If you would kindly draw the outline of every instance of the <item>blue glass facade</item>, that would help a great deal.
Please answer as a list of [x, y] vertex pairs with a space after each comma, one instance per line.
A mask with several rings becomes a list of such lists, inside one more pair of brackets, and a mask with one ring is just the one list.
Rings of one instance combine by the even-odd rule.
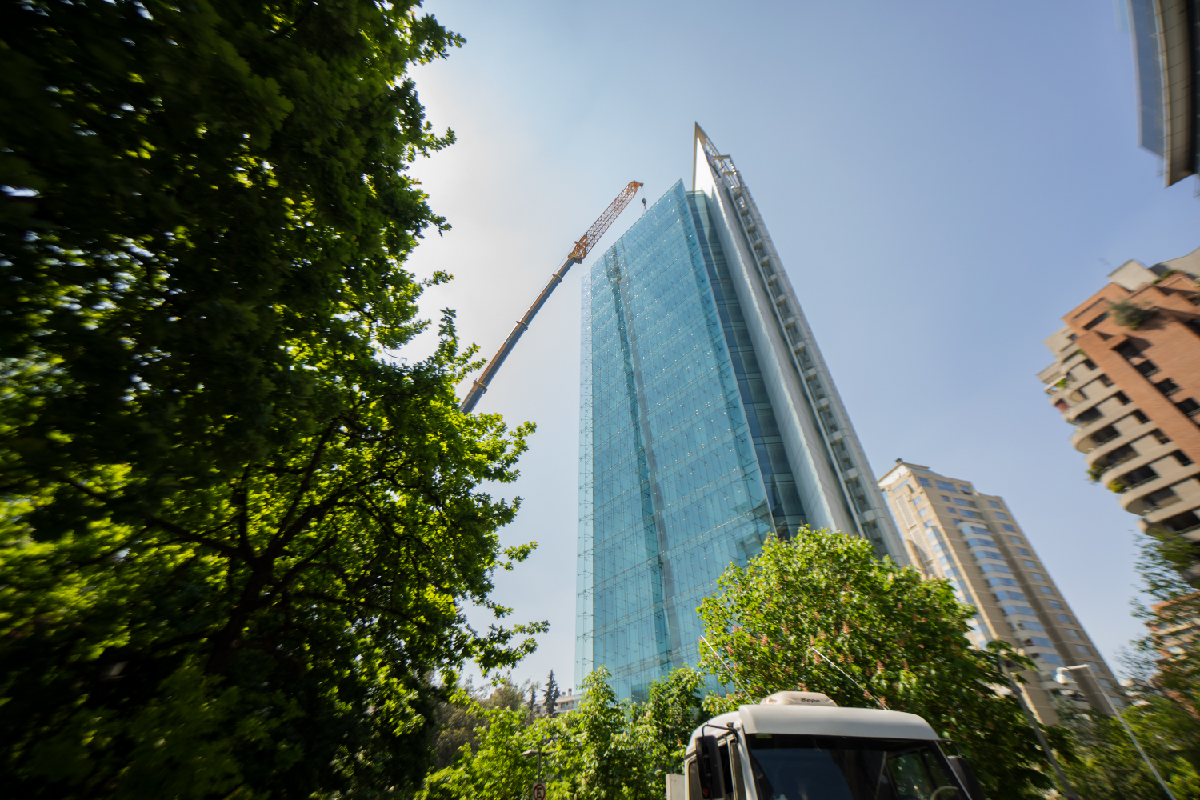
[[716, 579], [731, 562], [744, 564], [775, 529], [784, 535], [806, 522], [795, 482], [734, 288], [705, 194], [685, 192], [680, 181], [657, 202], [592, 267], [584, 279], [576, 682], [601, 663], [613, 674], [614, 687], [622, 697], [637, 696], [648, 683], [676, 667], [697, 661], [701, 629], [695, 608], [716, 589]]

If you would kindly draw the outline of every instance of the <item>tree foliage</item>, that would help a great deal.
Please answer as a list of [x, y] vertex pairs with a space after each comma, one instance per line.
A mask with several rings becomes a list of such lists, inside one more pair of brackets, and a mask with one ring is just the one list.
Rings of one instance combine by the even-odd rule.
[[970, 759], [989, 797], [1037, 797], [1052, 785], [1043, 771], [1043, 755], [1016, 699], [997, 690], [1009, 684], [999, 665], [1002, 658], [1026, 667], [1031, 664], [1002, 643], [992, 642], [986, 651], [971, 648], [965, 634], [975, 610], [958, 602], [948, 582], [924, 580], [916, 572], [876, 558], [868, 542], [831, 531], [802, 529], [791, 541], [768, 540], [761, 553], [744, 568], [732, 564], [719, 581], [720, 593], [704, 601], [700, 609], [706, 639], [716, 652], [705, 649], [702, 665], [732, 691], [718, 706], [729, 709], [777, 691], [798, 689], [825, 693], [841, 706], [882, 707], [921, 715], [942, 735], [955, 742]]
[[546, 715], [552, 717], [557, 714], [557, 701], [560, 696], [559, 688], [555, 679], [553, 669], [549, 674], [544, 692], [543, 706]]
[[451, 313], [443, 315], [437, 352], [416, 364], [385, 358], [425, 327], [414, 315], [422, 284], [403, 266], [425, 228], [446, 229], [406, 170], [413, 158], [451, 143], [427, 124], [407, 66], [441, 57], [462, 41], [409, 3], [349, 0], [243, 3], [226, 0], [27, 0], [0, 8], [0, 271], [0, 703], [0, 794], [16, 797], [294, 797], [341, 791], [367, 796], [419, 783], [430, 747], [427, 726], [444, 694], [431, 679], [473, 657], [487, 670], [513, 664], [533, 643], [519, 638], [539, 625], [473, 631], [463, 609], [473, 603], [507, 614], [490, 599], [493, 572], [524, 559], [532, 546], [501, 549], [497, 532], [518, 507], [479, 491], [481, 482], [511, 482], [530, 426], [509, 431], [498, 417], [460, 415], [453, 391], [472, 354], [459, 352]]
[[[1133, 702], [1120, 712], [1141, 745], [1178, 800], [1200, 798], [1200, 634], [1200, 593], [1182, 577], [1195, 565], [1195, 546], [1175, 534], [1154, 530], [1142, 540], [1138, 565], [1143, 591], [1153, 602], [1149, 607], [1138, 605], [1136, 614], [1147, 623], [1148, 634], [1136, 642], [1130, 665], [1134, 681], [1128, 693]], [[1072, 781], [1087, 789], [1089, 800], [1116, 800], [1123, 797], [1157, 800], [1163, 796], [1162, 790], [1119, 722], [1106, 714], [1074, 711], [1067, 714], [1065, 722], [1074, 735], [1077, 759], [1065, 765]]]
[[491, 710], [483, 713], [484, 723], [477, 747], [463, 746], [456, 764], [430, 775], [419, 797], [423, 800], [463, 800], [478, 798], [504, 800], [525, 796], [539, 775], [537, 752], [541, 752], [541, 777], [547, 784], [548, 796], [554, 800], [633, 800], [662, 795], [667, 773], [679, 773], [690, 734], [701, 721], [700, 674], [684, 668], [651, 685], [645, 702], [619, 701], [608, 683], [608, 672], [602, 667], [584, 679], [578, 709], [567, 714], [533, 720], [516, 710]]

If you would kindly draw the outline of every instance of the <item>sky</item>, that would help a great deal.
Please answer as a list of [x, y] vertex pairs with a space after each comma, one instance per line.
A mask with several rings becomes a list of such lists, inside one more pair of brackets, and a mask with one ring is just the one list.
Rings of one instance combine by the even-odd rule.
[[[1087, 480], [1083, 458], [1067, 441], [1072, 430], [1048, 402], [1036, 374], [1053, 360], [1041, 341], [1061, 326], [1061, 316], [1105, 285], [1107, 273], [1131, 258], [1150, 265], [1200, 248], [1200, 201], [1194, 179], [1164, 189], [1157, 158], [1137, 147], [1137, 103], [1131, 45], [1117, 6], [1100, 0], [961, 2], [922, 0], [854, 3], [611, 0], [606, 3], [431, 1], [424, 8], [467, 41], [447, 59], [413, 70], [420, 98], [436, 130], [453, 129], [457, 143], [413, 165], [436, 212], [448, 218], [453, 230], [425, 238], [408, 263], [419, 277], [444, 269], [456, 278], [422, 298], [426, 317], [454, 308], [461, 337], [490, 357], [584, 231], [628, 181], [638, 180], [651, 204], [681, 178], [690, 189], [694, 121], [733, 159], [753, 193], [877, 477], [899, 457], [975, 483], [980, 491], [1003, 496], [1091, 636], [1116, 670], [1118, 652], [1142, 630], [1129, 605], [1136, 594], [1136, 518], [1122, 511], [1113, 495]], [[509, 621], [548, 620], [551, 628], [512, 677], [543, 682], [552, 668], [563, 687], [573, 686], [575, 610], [581, 274], [640, 214], [640, 202], [626, 211], [584, 264], [573, 268], [504, 365], [476, 410], [537, 424], [517, 482], [491, 491], [523, 499], [517, 520], [501, 532], [504, 545], [536, 540], [538, 548], [525, 564], [497, 575], [494, 599], [514, 609]], [[427, 336], [400, 355], [419, 359], [431, 345]], [[492, 621], [475, 612], [472, 623], [485, 629]]]

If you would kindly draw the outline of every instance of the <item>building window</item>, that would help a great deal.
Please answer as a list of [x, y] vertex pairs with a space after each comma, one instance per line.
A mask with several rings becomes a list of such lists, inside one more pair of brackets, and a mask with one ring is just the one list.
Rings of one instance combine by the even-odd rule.
[[1038, 590], [1042, 593], [1048, 595], [1053, 595], [1054, 591], [1051, 587], [1047, 586], [1037, 586]]
[[[1072, 639], [1081, 640], [1080, 632], [1072, 629], [1068, 629], [1064, 632], [1066, 632], [1067, 636]], [[1065, 615], [1056, 615], [1061, 618]]]
[[[1051, 608], [1057, 610], [1065, 610], [1065, 607], [1059, 602], [1055, 600], [1045, 600], [1046, 604]], [[1046, 589], [1049, 587], [1042, 587], [1041, 588]]]
[[1069, 615], [1063, 614], [1055, 614], [1056, 619], [1061, 623], [1066, 624], [1071, 624], [1071, 619]]
[[1176, 404], [1176, 406], [1181, 412], [1190, 417], [1196, 415], [1200, 410], [1200, 403], [1191, 398], [1188, 398]]
[[996, 577], [987, 577], [987, 581], [989, 585], [994, 587], [998, 586], [1013, 587], [1018, 587], [1019, 585], [1016, 581], [1010, 578]]
[[1165, 435], [1161, 430], [1156, 429], [1149, 434], [1160, 444], [1167, 444], [1171, 442], [1170, 438]]
[[921, 486], [930, 487], [931, 483], [929, 479], [921, 477], [918, 477], [917, 480]]
[[959, 485], [959, 489], [963, 494], [967, 494], [969, 495], [973, 494], [972, 490], [968, 487]]
[[997, 501], [989, 500], [988, 502], [991, 507], [998, 509], [1002, 508], [1001, 504]]
[[1157, 389], [1165, 396], [1169, 396], [1177, 392], [1180, 388], [1178, 384], [1172, 379], [1168, 378], [1154, 384]]
[[927, 515], [929, 511], [929, 507], [923, 507], [925, 508], [921, 508], [918, 512], [919, 516], [923, 517]]
[[[1030, 551], [1026, 549], [1021, 547], [1017, 547], [1016, 550], [1017, 553], [1022, 556], [1030, 556], [1032, 555]], [[1010, 537], [1014, 542], [1019, 542], [1020, 540]]]
[[1030, 573], [1032, 579], [1036, 581], [1042, 582], [1046, 582], [1046, 578], [1042, 573], [1035, 572]]
[[1035, 561], [1024, 559], [1023, 562], [1024, 566], [1031, 569], [1036, 569], [1038, 565]]
[[1127, 395], [1123, 391], [1119, 391], [1112, 396], [1122, 405], [1128, 405], [1130, 401]]
[[1127, 360], [1140, 356], [1141, 350], [1133, 341], [1125, 340], [1113, 350]]
[[1012, 600], [1014, 601], [1027, 602], [1027, 598], [1025, 594], [1019, 592], [1005, 591], [997, 591], [995, 595], [998, 601]]
[[1193, 463], [1192, 459], [1180, 450], [1176, 450], [1172, 454], [1177, 461], [1179, 465], [1184, 467], [1189, 466]]
[[1090, 656], [1094, 654], [1093, 653], [1090, 648], [1084, 645], [1077, 645], [1079, 644], [1073, 646], [1078, 655]]
[[1003, 524], [1002, 529], [1008, 532], [1014, 532], [1015, 534], [1016, 529], [1011, 525]]
[[936, 481], [936, 487], [944, 491], [954, 492], [954, 486], [948, 482], [940, 481]]
[[1042, 637], [1027, 637], [1025, 640], [1027, 646], [1038, 647], [1049, 649], [1053, 649], [1053, 644], [1049, 639]]
[[969, 510], [963, 509], [959, 509], [959, 513], [963, 514], [974, 519], [982, 519], [982, 516], [977, 512]]
[[1148, 377], [1158, 372], [1159, 369], [1155, 363], [1147, 359], [1134, 367], [1136, 371], [1146, 377]]
[[1008, 515], [1002, 512], [995, 512], [995, 516], [996, 515], [998, 519], [1007, 520], [1009, 519]]
[[1012, 574], [1011, 570], [1008, 566], [1001, 564], [992, 564], [981, 564], [980, 569], [986, 573], [997, 573]]
[[1032, 617], [1036, 617], [1036, 615], [1031, 608], [1027, 606], [1011, 605], [1003, 605], [1002, 610], [1004, 614], [1012, 616], [1018, 616], [1022, 615]]
[[[1065, 665], [1061, 657], [1054, 653], [1050, 653], [1048, 654], [1040, 654], [1040, 658], [1045, 662], [1059, 666], [1063, 666]], [[1031, 656], [1039, 656], [1039, 654], [1031, 654]]]

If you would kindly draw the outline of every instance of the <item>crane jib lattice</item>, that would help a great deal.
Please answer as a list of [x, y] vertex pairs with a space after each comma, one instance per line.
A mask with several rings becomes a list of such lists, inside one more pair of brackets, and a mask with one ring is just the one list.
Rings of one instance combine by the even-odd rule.
[[461, 412], [470, 413], [490, 383], [495, 374], [535, 316], [572, 265], [583, 260], [633, 198], [643, 183], [632, 181], [622, 190], [601, 215], [575, 244], [563, 263], [514, 328], [493, 358], [488, 363], [460, 405]]

